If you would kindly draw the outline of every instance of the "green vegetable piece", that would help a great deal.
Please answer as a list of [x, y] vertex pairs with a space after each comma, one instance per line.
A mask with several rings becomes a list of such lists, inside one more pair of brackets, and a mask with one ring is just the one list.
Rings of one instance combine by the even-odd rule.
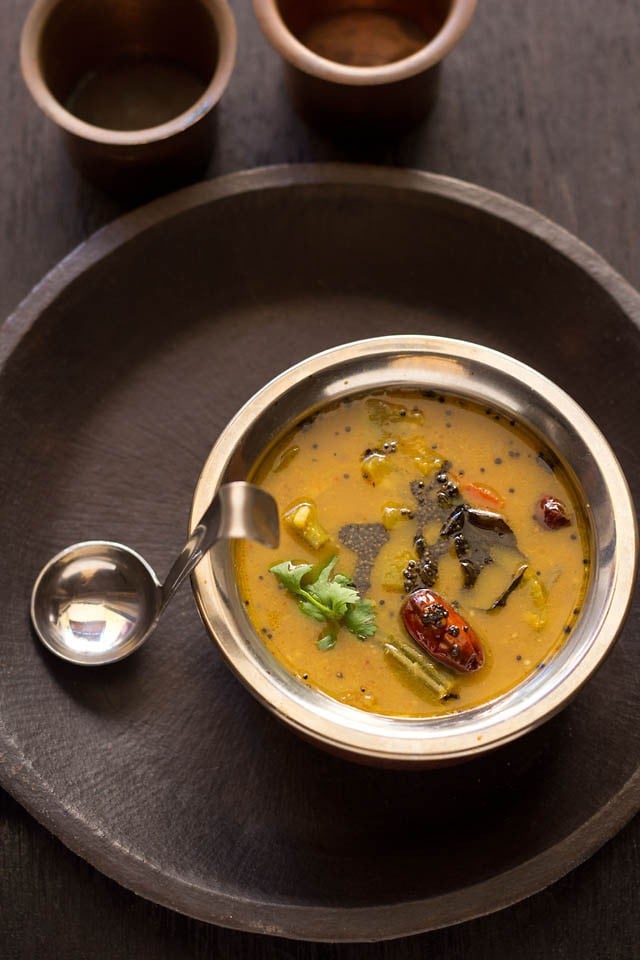
[[428, 688], [431, 693], [436, 695], [439, 700], [443, 700], [451, 696], [455, 685], [454, 679], [431, 659], [409, 639], [400, 638], [395, 637], [387, 637], [383, 644], [384, 652], [403, 668], [408, 675]]
[[536, 577], [532, 571], [527, 571], [523, 578], [527, 586], [533, 609], [529, 611], [525, 614], [525, 621], [537, 631], [542, 630], [547, 623], [548, 603], [548, 599], [547, 592], [541, 580]]
[[284, 514], [283, 520], [290, 530], [299, 537], [313, 549], [318, 550], [329, 542], [330, 536], [319, 521], [315, 504], [311, 501], [304, 500], [296, 503]]
[[274, 462], [272, 469], [275, 473], [280, 472], [285, 469], [300, 452], [300, 447], [296, 445], [288, 448], [279, 454]]
[[371, 421], [381, 425], [398, 422], [412, 422], [421, 424], [424, 418], [422, 412], [418, 410], [410, 409], [401, 404], [391, 402], [378, 398], [371, 398], [366, 401], [368, 416]]

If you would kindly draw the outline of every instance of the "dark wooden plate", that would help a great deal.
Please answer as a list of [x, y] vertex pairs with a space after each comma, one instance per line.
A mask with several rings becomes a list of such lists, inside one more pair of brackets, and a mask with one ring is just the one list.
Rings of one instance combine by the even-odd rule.
[[142, 552], [162, 576], [181, 545], [195, 481], [213, 440], [237, 408], [269, 377], [319, 349], [364, 336], [404, 332], [448, 335], [483, 342], [531, 363], [570, 392], [605, 430], [637, 495], [640, 484], [639, 297], [595, 253], [532, 211], [476, 187], [420, 173], [334, 166], [258, 170], [199, 185], [133, 213], [97, 234], [50, 273], [4, 326], [0, 343], [0, 479], [2, 491], [0, 733], [0, 781], [27, 809], [77, 853], [136, 893], [187, 914], [229, 927], [318, 940], [368, 940], [399, 936], [461, 921], [504, 907], [544, 887], [591, 854], [629, 819], [640, 805], [639, 598], [613, 655], [569, 709], [535, 733], [477, 761], [432, 772], [392, 772], [346, 764], [298, 740], [259, 706], [229, 673], [201, 624], [186, 588], [148, 645], [128, 662], [91, 671], [59, 662], [41, 650], [29, 627], [29, 587], [43, 561], [69, 542], [92, 537], [123, 540]]

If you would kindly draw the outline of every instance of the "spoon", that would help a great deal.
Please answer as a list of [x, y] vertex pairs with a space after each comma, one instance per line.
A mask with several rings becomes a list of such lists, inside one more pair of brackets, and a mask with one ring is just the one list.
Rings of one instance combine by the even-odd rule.
[[279, 529], [277, 505], [272, 496], [262, 489], [244, 482], [233, 482], [221, 487], [190, 536], [162, 585], [151, 567], [137, 552], [123, 544], [106, 541], [86, 541], [70, 546], [52, 558], [43, 568], [34, 584], [31, 600], [31, 618], [38, 636], [47, 648], [62, 659], [80, 665], [102, 665], [120, 660], [134, 652], [154, 630], [162, 613], [182, 583], [213, 545], [221, 539], [248, 538], [273, 548], [279, 545]]

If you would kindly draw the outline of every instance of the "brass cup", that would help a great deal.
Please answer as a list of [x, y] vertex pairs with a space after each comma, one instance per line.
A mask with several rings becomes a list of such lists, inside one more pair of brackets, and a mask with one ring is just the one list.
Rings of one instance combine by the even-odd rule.
[[[423, 118], [433, 103], [437, 90], [440, 63], [461, 38], [469, 25], [477, 0], [352, 0], [253, 0], [254, 11], [265, 36], [287, 63], [288, 84], [295, 103], [304, 115], [339, 126], [365, 128], [373, 131], [409, 126]], [[357, 56], [351, 56], [356, 46], [370, 54], [378, 45], [381, 58], [368, 57], [368, 64], [357, 63]], [[330, 32], [324, 31], [324, 43], [318, 46], [319, 28], [334, 18], [336, 27]], [[385, 38], [385, 22], [389, 32]], [[349, 34], [353, 45], [349, 50]]]
[[[379, 131], [398, 129], [412, 125], [425, 116], [435, 99], [441, 61], [458, 42], [470, 24], [477, 0], [362, 0], [309, 0], [303, 4], [296, 0], [253, 0], [253, 6], [264, 35], [287, 63], [289, 88], [300, 111], [311, 118], [335, 125]], [[321, 35], [323, 23], [335, 25]], [[367, 62], [358, 56], [367, 52]]]
[[213, 146], [214, 110], [229, 81], [236, 57], [236, 25], [227, 0], [90, 0], [36, 0], [23, 27], [20, 55], [23, 77], [38, 106], [61, 128], [73, 162], [83, 174], [108, 191], [121, 194], [151, 194], [197, 177], [205, 168]]

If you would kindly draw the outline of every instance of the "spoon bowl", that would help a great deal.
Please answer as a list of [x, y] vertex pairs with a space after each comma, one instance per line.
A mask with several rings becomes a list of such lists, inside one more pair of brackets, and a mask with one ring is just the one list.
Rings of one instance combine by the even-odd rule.
[[222, 539], [250, 538], [271, 547], [279, 545], [279, 526], [277, 506], [271, 495], [249, 483], [233, 482], [221, 487], [192, 533], [162, 585], [149, 564], [136, 551], [120, 543], [98, 540], [85, 541], [68, 547], [52, 558], [44, 567], [35, 581], [31, 599], [31, 619], [37, 634], [45, 647], [62, 659], [80, 665], [98, 666], [121, 660], [139, 647], [154, 630], [163, 611], [181, 584], [215, 543]]
[[42, 570], [34, 586], [31, 607], [32, 622], [43, 644], [53, 653], [65, 660], [86, 665], [101, 665], [114, 662], [127, 656], [141, 645], [156, 625], [162, 605], [161, 586], [154, 571], [138, 553], [123, 544], [105, 541], [86, 541], [66, 548], [50, 560]]

